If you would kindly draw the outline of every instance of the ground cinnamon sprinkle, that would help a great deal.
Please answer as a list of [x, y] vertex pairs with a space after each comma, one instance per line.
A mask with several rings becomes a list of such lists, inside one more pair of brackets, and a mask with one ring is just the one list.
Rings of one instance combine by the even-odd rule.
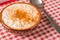
[[32, 18], [28, 15], [26, 14], [28, 13], [22, 10], [17, 9], [15, 12], [15, 13], [12, 17], [13, 20], [16, 20], [17, 17], [20, 21], [22, 19], [27, 22], [32, 21], [33, 23], [34, 20], [32, 16]]

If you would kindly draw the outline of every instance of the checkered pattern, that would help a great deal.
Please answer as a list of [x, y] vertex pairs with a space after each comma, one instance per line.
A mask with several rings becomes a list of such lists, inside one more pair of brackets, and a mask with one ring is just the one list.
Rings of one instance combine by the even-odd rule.
[[[3, 27], [2, 24], [0, 23], [0, 40], [60, 40], [60, 34], [55, 30], [54, 27], [52, 27], [46, 15], [45, 15], [45, 13], [43, 12], [43, 9], [41, 9], [41, 13], [42, 13], [42, 19], [41, 19], [41, 22], [36, 27], [37, 27], [31, 30], [27, 30], [27, 31], [13, 31], [13, 30], [9, 30]], [[51, 15], [51, 17], [53, 17], [55, 19], [58, 19], [58, 17], [55, 17], [56, 14], [59, 15], [59, 13], [60, 11], [59, 11], [60, 9], [58, 8], [59, 7], [59, 0], [53, 0], [53, 1], [52, 0], [50, 1], [50, 0], [43, 0], [44, 3], [46, 4], [44, 6], [49, 15]], [[10, 2], [13, 3], [14, 1], [11, 2], [10, 0], [9, 2], [2, 3], [3, 5], [0, 6], [0, 10], [2, 10], [3, 7], [5, 7], [6, 5], [9, 5]], [[27, 2], [28, 4], [29, 0], [20, 0], [20, 2]], [[16, 3], [17, 1], [15, 1]], [[56, 5], [58, 5], [56, 6]], [[57, 10], [58, 9], [58, 10]], [[52, 14], [52, 15], [51, 14]], [[54, 14], [54, 15], [53, 15]], [[54, 17], [55, 17], [55, 18]], [[59, 21], [59, 20], [58, 20]], [[57, 21], [56, 22], [57, 22]]]
[[43, 0], [44, 4], [45, 4], [44, 7], [48, 13], [52, 18], [55, 22], [56, 20], [56, 22], [60, 27], [60, 0]]

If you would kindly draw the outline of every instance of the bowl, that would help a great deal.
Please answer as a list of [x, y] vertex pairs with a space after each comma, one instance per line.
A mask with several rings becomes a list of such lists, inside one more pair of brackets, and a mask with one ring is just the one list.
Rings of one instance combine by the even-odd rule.
[[39, 9], [35, 6], [29, 3], [16, 2], [18, 3], [13, 3], [3, 8], [1, 12], [0, 13], [0, 21], [4, 27], [5, 27], [12, 30], [27, 30], [35, 28], [40, 22], [41, 20], [41, 13], [40, 9]]

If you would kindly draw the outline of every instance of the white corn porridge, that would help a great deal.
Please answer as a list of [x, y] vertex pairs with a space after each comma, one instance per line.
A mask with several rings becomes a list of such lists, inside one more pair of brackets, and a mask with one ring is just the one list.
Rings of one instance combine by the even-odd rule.
[[22, 29], [23, 28], [29, 28], [29, 27], [34, 25], [36, 21], [37, 19], [38, 21], [39, 16], [38, 15], [38, 11], [36, 10], [37, 9], [32, 6], [27, 4], [13, 4], [9, 6], [4, 9], [2, 13], [2, 19], [5, 24], [12, 28]]

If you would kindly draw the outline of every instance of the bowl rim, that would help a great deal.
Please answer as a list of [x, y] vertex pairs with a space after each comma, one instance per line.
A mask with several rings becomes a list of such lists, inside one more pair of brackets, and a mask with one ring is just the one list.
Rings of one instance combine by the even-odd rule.
[[[31, 29], [38, 25], [40, 23], [41, 19], [41, 13], [40, 9], [39, 9], [35, 6], [30, 3], [20, 2], [15, 2], [17, 3], [13, 3], [9, 5], [8, 5], [2, 9], [2, 11], [0, 13], [0, 21], [4, 27], [5, 27], [12, 30], [26, 30]], [[7, 25], [6, 25], [2, 19], [2, 13], [4, 10], [6, 8], [11, 5], [13, 5], [14, 4], [27, 4], [33, 6], [38, 12], [39, 16], [39, 20], [37, 22], [36, 21], [34, 25], [28, 28], [19, 29], [15, 28], [17, 29], [13, 28], [12, 28]]]

